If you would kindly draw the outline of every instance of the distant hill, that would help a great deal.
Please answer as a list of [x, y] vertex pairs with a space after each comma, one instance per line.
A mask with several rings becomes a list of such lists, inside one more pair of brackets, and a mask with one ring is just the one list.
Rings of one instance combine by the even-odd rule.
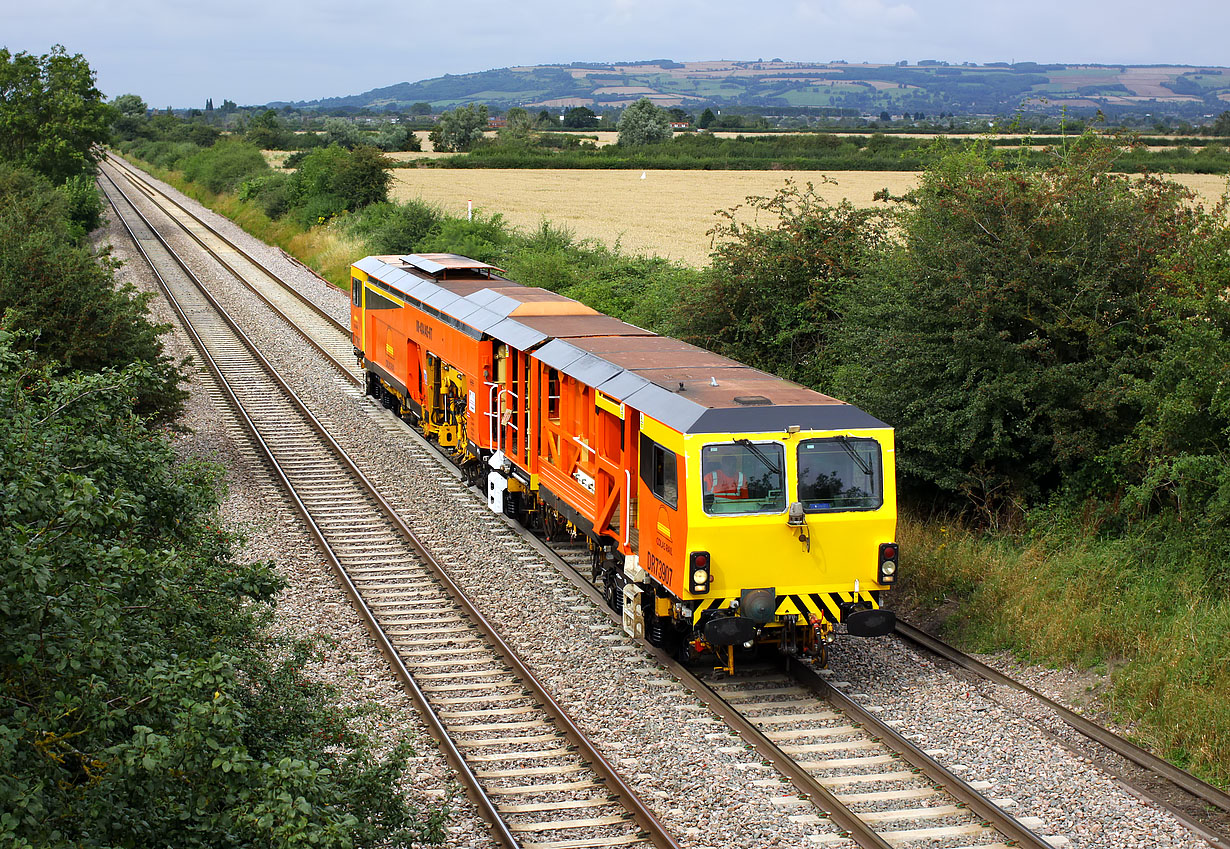
[[304, 108], [360, 108], [401, 111], [424, 101], [438, 111], [469, 103], [485, 103], [497, 110], [509, 108], [620, 107], [646, 96], [660, 105], [696, 109], [739, 106], [765, 109], [792, 107], [900, 113], [1012, 114], [1024, 106], [1032, 111], [1089, 111], [1101, 109], [1109, 115], [1129, 111], [1195, 118], [1230, 110], [1230, 69], [1220, 67], [1040, 64], [1030, 62], [952, 65], [936, 61], [890, 65], [831, 63], [709, 61], [680, 63], [664, 59], [608, 65], [582, 63], [506, 68], [397, 84], [350, 96], [292, 104]]

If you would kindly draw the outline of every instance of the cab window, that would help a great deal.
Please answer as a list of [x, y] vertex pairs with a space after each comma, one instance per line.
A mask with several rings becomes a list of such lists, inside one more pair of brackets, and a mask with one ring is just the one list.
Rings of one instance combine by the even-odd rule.
[[652, 493], [672, 508], [678, 508], [677, 462], [677, 454], [658, 444], [642, 434], [640, 445], [640, 476]]
[[872, 439], [837, 437], [838, 438], [805, 440], [798, 447], [799, 477], [798, 499], [802, 504], [805, 512], [812, 513], [878, 509], [883, 503], [882, 463], [879, 443]]
[[351, 288], [352, 302], [355, 307], [362, 307], [362, 300], [363, 282], [358, 278], [352, 276], [352, 284]]
[[740, 440], [735, 442], [705, 446], [702, 450], [702, 504], [706, 514], [713, 515], [775, 513], [783, 511], [786, 505], [784, 483], [784, 451], [781, 444], [773, 442], [754, 443], [749, 440]]

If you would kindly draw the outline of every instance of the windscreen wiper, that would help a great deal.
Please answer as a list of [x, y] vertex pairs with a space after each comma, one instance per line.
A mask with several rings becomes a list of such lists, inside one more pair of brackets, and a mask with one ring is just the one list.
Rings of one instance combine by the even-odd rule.
[[747, 448], [761, 461], [763, 465], [776, 475], [781, 476], [782, 472], [780, 468], [754, 445], [750, 440], [744, 438], [734, 440], [734, 442]]
[[863, 474], [869, 478], [873, 476], [873, 469], [870, 463], [848, 444], [848, 437], [844, 436], [837, 436], [836, 439], [850, 457], [858, 466]]

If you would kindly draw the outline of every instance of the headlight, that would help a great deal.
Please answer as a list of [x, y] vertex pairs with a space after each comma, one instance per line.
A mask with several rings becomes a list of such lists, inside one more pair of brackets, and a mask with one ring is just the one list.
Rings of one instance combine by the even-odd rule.
[[895, 562], [888, 561], [881, 564], [881, 572], [886, 576], [891, 576], [895, 574], [897, 566]]

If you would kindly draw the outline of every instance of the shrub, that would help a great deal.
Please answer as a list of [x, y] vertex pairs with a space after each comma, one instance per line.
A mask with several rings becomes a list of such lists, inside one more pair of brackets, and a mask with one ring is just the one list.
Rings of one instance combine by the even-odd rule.
[[201, 149], [177, 163], [184, 173], [186, 178], [201, 185], [213, 193], [236, 191], [246, 179], [268, 173], [270, 169], [259, 148], [244, 141], [230, 139], [220, 141], [211, 148]]
[[353, 232], [365, 238], [371, 252], [377, 254], [400, 254], [416, 252], [421, 244], [440, 229], [443, 214], [437, 207], [420, 200], [412, 200], [401, 204], [388, 202], [373, 204], [352, 219], [351, 226]]

